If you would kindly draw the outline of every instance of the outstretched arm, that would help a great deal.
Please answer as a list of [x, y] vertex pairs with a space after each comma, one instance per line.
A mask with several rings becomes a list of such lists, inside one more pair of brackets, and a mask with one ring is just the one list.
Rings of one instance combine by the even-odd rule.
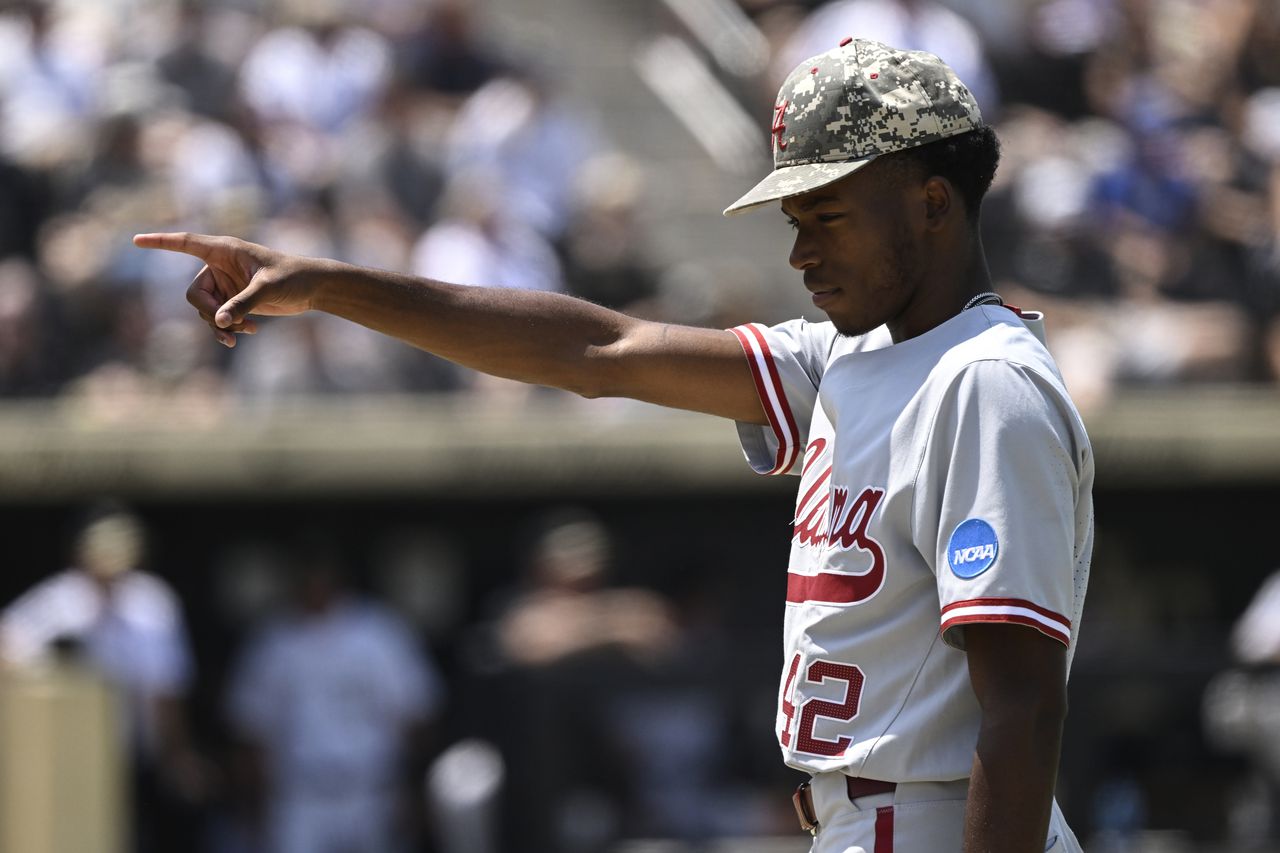
[[187, 297], [221, 342], [234, 347], [236, 333], [255, 333], [254, 315], [285, 316], [315, 309], [348, 319], [470, 368], [501, 377], [562, 388], [588, 397], [619, 396], [761, 424], [767, 423], [746, 359], [732, 332], [642, 321], [576, 298], [542, 292], [454, 285], [332, 261], [288, 255], [234, 238], [172, 233], [138, 235], [133, 240], [138, 247], [182, 252], [200, 258], [206, 265], [189, 287]]

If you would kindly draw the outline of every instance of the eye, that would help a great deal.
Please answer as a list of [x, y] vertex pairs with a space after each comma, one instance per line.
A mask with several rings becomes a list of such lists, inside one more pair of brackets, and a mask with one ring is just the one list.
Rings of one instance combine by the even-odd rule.
[[794, 230], [798, 229], [798, 220], [792, 217], [786, 217], [786, 222], [789, 227]]
[[816, 217], [819, 222], [826, 223], [833, 222], [843, 218], [843, 214], [839, 213], [823, 213], [825, 214], [820, 214]]

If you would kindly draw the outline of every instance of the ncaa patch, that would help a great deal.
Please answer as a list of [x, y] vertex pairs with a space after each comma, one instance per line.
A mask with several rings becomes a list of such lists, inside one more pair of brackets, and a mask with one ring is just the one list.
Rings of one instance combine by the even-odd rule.
[[990, 524], [980, 518], [970, 518], [958, 525], [952, 533], [947, 550], [947, 562], [953, 574], [962, 579], [972, 579], [986, 571], [994, 562], [998, 554], [998, 537]]

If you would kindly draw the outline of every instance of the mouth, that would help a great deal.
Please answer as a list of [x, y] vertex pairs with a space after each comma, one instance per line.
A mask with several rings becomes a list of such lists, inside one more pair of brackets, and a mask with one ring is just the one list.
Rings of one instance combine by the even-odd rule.
[[839, 288], [825, 287], [810, 287], [813, 304], [820, 309], [834, 301], [840, 293]]

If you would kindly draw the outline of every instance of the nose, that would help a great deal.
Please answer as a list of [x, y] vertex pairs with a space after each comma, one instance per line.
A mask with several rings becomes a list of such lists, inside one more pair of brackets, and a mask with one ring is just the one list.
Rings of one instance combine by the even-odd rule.
[[795, 269], [801, 271], [816, 267], [819, 263], [812, 239], [806, 239], [803, 229], [797, 231], [789, 257], [789, 264]]

